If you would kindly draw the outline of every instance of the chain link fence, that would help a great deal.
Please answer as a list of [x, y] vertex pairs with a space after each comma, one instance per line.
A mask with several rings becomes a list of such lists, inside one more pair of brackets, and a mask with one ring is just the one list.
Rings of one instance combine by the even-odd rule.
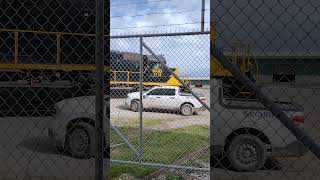
[[111, 172], [114, 172], [113, 176], [121, 175], [122, 169], [127, 169], [128, 174], [137, 178], [149, 178], [168, 175], [167, 168], [180, 169], [179, 173], [175, 172], [181, 177], [186, 177], [191, 171], [202, 172], [205, 178], [209, 179], [209, 115], [208, 106], [210, 94], [208, 81], [202, 88], [197, 88], [189, 82], [196, 78], [209, 79], [209, 32], [197, 32], [195, 33], [179, 33], [115, 36], [111, 38], [111, 60], [111, 77], [110, 81], [111, 99], [110, 107], [112, 128], [111, 135], [111, 157], [112, 161]]
[[311, 0], [301, 1], [292, 0], [284, 1], [222, 1], [218, 0], [211, 4], [211, 110], [212, 115], [211, 132], [211, 167], [212, 177], [218, 179], [319, 179], [319, 145], [318, 121], [319, 64], [319, 39], [318, 35], [319, 2]]
[[[94, 158], [89, 158], [96, 154], [95, 149], [95, 73], [96, 69], [95, 56], [96, 42], [95, 38], [96, 28], [96, 1], [51, 0], [47, 1], [43, 0], [0, 0], [0, 111], [1, 117], [0, 134], [0, 179], [93, 179], [96, 172]], [[98, 25], [105, 24], [104, 33], [108, 35], [109, 10], [106, 5], [103, 22]], [[105, 71], [107, 76], [109, 58], [105, 54]], [[104, 48], [107, 55], [109, 51], [109, 41], [105, 41]], [[108, 88], [104, 88], [107, 94]], [[100, 1], [108, 3], [110, 1]]]
[[[96, 6], [96, 1], [52, 0], [48, 1], [40, 0], [13, 1], [1, 0], [0, 14], [0, 124], [0, 163], [0, 179], [93, 179], [101, 176], [103, 170], [106, 177], [118, 178], [128, 174], [136, 178], [149, 178], [161, 175], [170, 177], [163, 171], [167, 168], [184, 170], [178, 175], [185, 177], [192, 172], [209, 172], [209, 87], [208, 83], [202, 88], [192, 86], [193, 79], [209, 79], [209, 32], [155, 34], [124, 36], [114, 36], [109, 40], [108, 24], [109, 10], [105, 9], [104, 55], [101, 54], [101, 32], [96, 21]], [[101, 93], [102, 75], [104, 75], [105, 93]], [[104, 56], [104, 66], [96, 60]], [[110, 155], [112, 164], [110, 174], [108, 166]], [[101, 169], [102, 155], [105, 169]], [[209, 174], [205, 173], [204, 177], [209, 178]], [[104, 107], [102, 113], [100, 107]]]

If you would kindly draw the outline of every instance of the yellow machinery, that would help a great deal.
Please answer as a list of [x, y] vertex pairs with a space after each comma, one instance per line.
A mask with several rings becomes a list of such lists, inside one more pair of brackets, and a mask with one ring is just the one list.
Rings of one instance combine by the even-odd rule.
[[[0, 35], [5, 35], [2, 39], [11, 40], [13, 43], [9, 50], [0, 49], [0, 54], [8, 54], [7, 50], [14, 54], [6, 60], [0, 59], [0, 70], [12, 70], [30, 73], [32, 78], [36, 79], [40, 71], [52, 78], [59, 72], [59, 77], [71, 77], [71, 80], [81, 76], [85, 77], [88, 76], [94, 72], [96, 68], [94, 62], [88, 63], [64, 63], [61, 56], [69, 53], [62, 50], [65, 45], [63, 42], [64, 38], [69, 37], [73, 37], [79, 39], [90, 39], [94, 43], [94, 34], [69, 33], [59, 32], [36, 31], [26, 30], [4, 29], [0, 29]], [[20, 40], [27, 35], [33, 37], [49, 37], [53, 39], [51, 48], [46, 50], [54, 52], [54, 56], [51, 63], [40, 63], [29, 61], [24, 63], [20, 58], [20, 54], [22, 50]], [[109, 83], [114, 86], [129, 86], [138, 85], [141, 83], [137, 79], [139, 76], [139, 72], [127, 70], [128, 71], [121, 71], [113, 70], [109, 65], [104, 67], [105, 72], [109, 72], [112, 76]], [[146, 81], [142, 83], [146, 86], [169, 85], [178, 86], [182, 86], [174, 76], [170, 74], [164, 74], [163, 70], [160, 67], [152, 69], [151, 75], [149, 72], [144, 72], [146, 77], [153, 77], [155, 80]], [[178, 74], [178, 68], [172, 68], [174, 73]], [[30, 44], [31, 47], [37, 47], [37, 44]], [[117, 77], [122, 77], [123, 79], [119, 81]], [[189, 83], [186, 79], [184, 83]]]
[[[231, 55], [225, 54], [231, 59], [232, 63], [238, 66], [243, 73], [247, 74], [251, 73], [253, 75], [254, 72], [257, 76], [258, 74], [258, 68], [257, 64], [254, 60], [251, 55], [250, 49], [248, 45], [247, 46], [240, 43], [233, 43], [231, 46]], [[211, 53], [210, 58], [211, 78], [221, 78], [232, 77], [232, 75], [227, 69], [223, 67], [213, 54], [212, 55]], [[216, 34], [215, 26], [213, 22], [212, 21], [210, 32], [211, 42], [215, 42]]]
[[[227, 69], [223, 67], [219, 61], [214, 55], [215, 54], [210, 53], [210, 58], [211, 78], [222, 79], [224, 91], [224, 95], [229, 97], [238, 98], [255, 98], [254, 94], [245, 86], [234, 77], [232, 75]], [[255, 77], [253, 76], [258, 76], [259, 74], [258, 66], [251, 54], [249, 46], [246, 46], [240, 43], [233, 43], [231, 46], [231, 51], [223, 51], [233, 64], [238, 66], [238, 67], [243, 74], [247, 75], [248, 78], [255, 82]], [[215, 26], [213, 22], [211, 22], [211, 27], [210, 31], [211, 43], [215, 43], [216, 33]], [[226, 52], [229, 53], [230, 54], [226, 54]]]
[[[11, 62], [0, 62], [0, 69], [29, 70], [60, 70], [68, 72], [69, 71], [94, 71], [96, 67], [95, 68], [95, 64], [65, 64], [61, 63], [61, 52], [62, 54], [61, 46], [61, 42], [62, 36], [67, 36], [86, 37], [90, 37], [94, 38], [94, 34], [67, 33], [57, 32], [36, 31], [26, 30], [3, 29], [0, 29], [0, 33], [4, 33], [9, 34], [9, 36], [5, 38], [10, 40], [12, 39], [14, 40], [14, 44], [12, 48], [14, 51], [14, 56]], [[50, 36], [55, 37], [55, 44], [52, 45], [56, 50], [55, 63], [41, 63], [43, 64], [37, 63], [21, 63], [19, 59], [19, 52], [21, 48], [19, 41], [22, 34], [31, 34], [35, 36]], [[108, 66], [104, 66], [105, 72], [110, 71]], [[5, 51], [0, 53], [6, 53]], [[10, 34], [14, 34], [12, 36]], [[33, 45], [36, 46], [36, 44]]]

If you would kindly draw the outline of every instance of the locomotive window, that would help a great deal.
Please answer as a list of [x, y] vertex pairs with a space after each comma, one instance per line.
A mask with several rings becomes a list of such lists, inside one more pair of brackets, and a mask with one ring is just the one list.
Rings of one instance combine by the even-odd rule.
[[155, 69], [159, 69], [161, 67], [159, 63], [156, 64], [152, 67]]

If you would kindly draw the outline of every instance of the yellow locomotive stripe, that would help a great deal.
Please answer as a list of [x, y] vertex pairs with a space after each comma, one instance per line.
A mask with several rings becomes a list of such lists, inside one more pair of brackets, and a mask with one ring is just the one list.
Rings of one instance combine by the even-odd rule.
[[[19, 64], [11, 63], [0, 63], [0, 69], [11, 69], [22, 70], [20, 69], [27, 70], [54, 70], [71, 71], [94, 71], [96, 70], [96, 66], [95, 65], [81, 64], [40, 64], [27, 64], [17, 63]], [[110, 70], [109, 66], [105, 66], [104, 69], [105, 72], [110, 72]]]

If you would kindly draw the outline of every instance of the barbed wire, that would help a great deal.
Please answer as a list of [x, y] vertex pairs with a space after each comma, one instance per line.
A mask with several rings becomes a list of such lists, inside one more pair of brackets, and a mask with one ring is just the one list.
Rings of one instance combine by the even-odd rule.
[[154, 1], [144, 1], [132, 3], [128, 3], [116, 4], [111, 4], [110, 7], [121, 6], [133, 5], [140, 4], [156, 3], [163, 2], [167, 2], [172, 0], [156, 0]]
[[[138, 14], [130, 16], [109, 16], [112, 18], [117, 18], [132, 17], [139, 17], [153, 15], [164, 15], [177, 14], [181, 14], [189, 12], [196, 12], [196, 11], [200, 12], [200, 10], [197, 10], [194, 9], [190, 10], [177, 11], [171, 12], [156, 12], [144, 14]], [[210, 9], [206, 9], [204, 10], [208, 10]]]
[[[153, 28], [162, 27], [177, 26], [190, 25], [203, 23], [201, 22], [192, 22], [188, 23], [184, 23], [170, 24], [155, 25], [143, 26], [129, 26], [125, 27], [109, 28], [112, 29], [130, 29], [145, 28]], [[204, 22], [206, 24], [210, 22]]]

